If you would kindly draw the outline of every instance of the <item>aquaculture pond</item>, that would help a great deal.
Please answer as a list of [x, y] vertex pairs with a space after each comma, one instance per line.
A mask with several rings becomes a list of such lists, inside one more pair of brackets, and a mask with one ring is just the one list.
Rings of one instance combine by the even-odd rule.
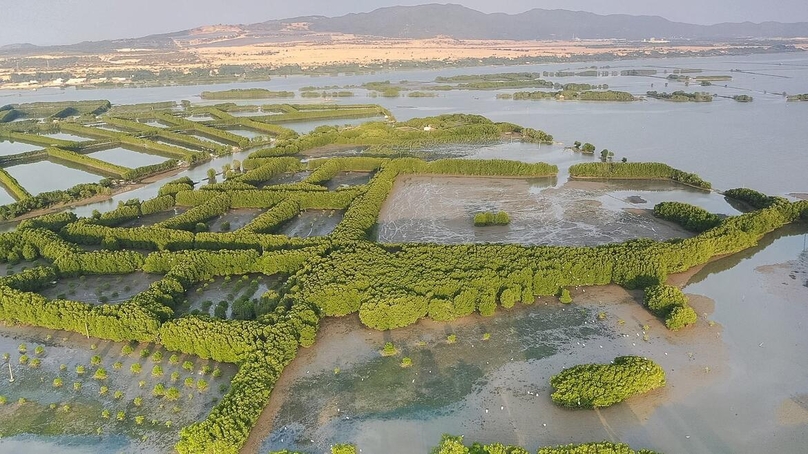
[[260, 209], [234, 209], [208, 222], [210, 232], [223, 232], [237, 230], [245, 226], [264, 211]]
[[15, 200], [1, 184], [0, 187], [0, 204], [8, 204], [13, 203], [16, 201]]
[[187, 211], [187, 208], [183, 207], [174, 207], [174, 208], [164, 211], [138, 217], [138, 218], [122, 224], [121, 227], [129, 228], [134, 227], [150, 226], [174, 217]]
[[[653, 206], [662, 201], [684, 201], [717, 213], [738, 214], [720, 195], [667, 182], [619, 182], [569, 181], [556, 188], [554, 179], [488, 178], [432, 176], [405, 176], [398, 179], [380, 214], [377, 230], [378, 240], [387, 243], [414, 242], [433, 242], [447, 244], [494, 242], [525, 244], [576, 245], [595, 245], [641, 238], [661, 240], [692, 235], [676, 225], [659, 220], [652, 215]], [[510, 225], [475, 227], [473, 220], [475, 213], [505, 211], [510, 217]]]
[[67, 299], [97, 304], [114, 304], [129, 300], [138, 293], [147, 290], [150, 284], [160, 279], [161, 276], [139, 272], [126, 275], [114, 276], [84, 276], [59, 279], [49, 287], [39, 292], [50, 299]]
[[344, 211], [336, 210], [308, 210], [302, 212], [297, 216], [281, 225], [278, 233], [292, 237], [300, 237], [305, 238], [317, 236], [324, 236], [330, 234], [341, 221], [344, 215]]
[[379, 121], [384, 119], [380, 117], [371, 117], [369, 118], [347, 119], [348, 118], [338, 119], [321, 120], [311, 121], [287, 122], [278, 123], [279, 125], [293, 130], [301, 134], [308, 133], [321, 126], [335, 126], [356, 125], [371, 121]]
[[229, 129], [228, 132], [250, 139], [258, 137], [268, 137], [267, 133], [245, 129]]
[[179, 310], [184, 313], [200, 313], [221, 318], [233, 318], [235, 308], [236, 315], [242, 315], [260, 308], [266, 293], [270, 290], [277, 290], [283, 281], [279, 276], [267, 276], [260, 274], [213, 278], [190, 289], [186, 295], [187, 302]]
[[301, 172], [287, 172], [276, 175], [269, 179], [266, 183], [262, 183], [259, 187], [263, 188], [263, 187], [281, 184], [286, 184], [300, 182], [306, 179], [311, 173], [310, 171], [303, 171]]
[[97, 159], [126, 167], [133, 168], [161, 163], [167, 160], [165, 157], [134, 151], [119, 147], [95, 152], [88, 155]]
[[[4, 357], [0, 394], [5, 402], [0, 408], [0, 452], [94, 452], [171, 453], [178, 438], [177, 428], [204, 418], [229, 385], [236, 367], [181, 354], [174, 355], [157, 345], [125, 344], [86, 338], [80, 334], [42, 329], [4, 326], [0, 328], [0, 350]], [[14, 380], [10, 383], [9, 363]]]
[[369, 172], [339, 172], [339, 173], [323, 184], [330, 190], [336, 190], [340, 188], [367, 184], [375, 173]]
[[85, 137], [67, 133], [58, 133], [43, 134], [43, 136], [56, 139], [69, 141], [78, 142], [87, 141], [92, 139]]
[[37, 194], [42, 192], [67, 189], [81, 183], [98, 182], [102, 177], [85, 171], [48, 161], [41, 161], [33, 163], [17, 165], [4, 169], [9, 173], [31, 194]]
[[41, 146], [28, 144], [23, 142], [6, 140], [0, 139], [0, 156], [5, 156], [38, 150], [44, 148]]

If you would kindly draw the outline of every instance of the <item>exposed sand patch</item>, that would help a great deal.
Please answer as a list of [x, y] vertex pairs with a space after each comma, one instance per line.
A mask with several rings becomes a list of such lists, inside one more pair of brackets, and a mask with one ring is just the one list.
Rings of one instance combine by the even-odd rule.
[[808, 395], [798, 395], [784, 401], [777, 410], [777, 417], [779, 425], [788, 426], [808, 425]]

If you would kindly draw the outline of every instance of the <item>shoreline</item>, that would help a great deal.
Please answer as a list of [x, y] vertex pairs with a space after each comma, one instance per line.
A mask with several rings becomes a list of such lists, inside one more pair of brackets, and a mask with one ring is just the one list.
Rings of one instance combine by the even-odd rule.
[[[723, 43], [713, 43], [716, 47], [704, 45], [688, 46], [656, 46], [654, 54], [646, 54], [648, 47], [606, 40], [610, 47], [602, 47], [602, 40], [575, 42], [492, 40], [461, 40], [434, 38], [418, 40], [402, 40], [411, 46], [401, 45], [400, 39], [383, 39], [369, 43], [361, 39], [356, 43], [340, 40], [317, 43], [298, 41], [282, 46], [275, 46], [290, 54], [280, 64], [257, 51], [265, 48], [267, 43], [251, 46], [180, 49], [197, 53], [204, 63], [196, 65], [171, 65], [169, 61], [144, 68], [154, 72], [167, 66], [174, 69], [206, 69], [235, 61], [267, 70], [267, 77], [285, 77], [289, 76], [316, 77], [332, 75], [341, 68], [344, 73], [363, 74], [406, 71], [420, 68], [436, 70], [455, 68], [473, 68], [503, 65], [483, 61], [483, 59], [507, 59], [506, 66], [521, 66], [564, 63], [611, 62], [640, 59], [698, 58], [745, 55], [790, 54], [808, 51], [808, 46], [800, 40], [788, 39], [794, 49], [788, 51], [772, 52], [769, 47], [753, 47]], [[265, 82], [267, 78], [251, 80], [233, 78], [226, 80], [217, 79], [184, 81], [157, 79], [141, 83], [129, 81], [110, 82], [94, 81], [59, 85], [20, 83], [0, 83], [0, 91], [56, 89], [97, 90], [127, 88], [148, 88], [174, 86], [191, 86]], [[118, 66], [104, 67], [53, 67], [50, 71], [74, 71], [79, 74], [90, 72], [95, 73], [124, 69], [144, 69], [139, 67]], [[389, 52], [403, 53], [408, 50], [421, 52], [425, 57], [389, 61]], [[335, 49], [347, 54], [341, 59], [331, 59]], [[344, 66], [357, 66], [357, 71], [347, 71]], [[289, 68], [298, 68], [299, 73], [287, 74]], [[470, 48], [464, 43], [478, 43]], [[20, 58], [36, 58], [36, 54]], [[3, 74], [18, 74], [12, 71]], [[65, 52], [66, 57], [73, 55]]]
[[689, 184], [669, 178], [641, 177], [614, 177], [616, 178], [602, 177], [574, 176], [570, 175], [569, 178], [571, 181], [578, 180], [594, 180], [609, 181], [632, 180], [661, 181], [666, 181], [696, 189], [705, 192], [715, 192], [720, 194], [721, 192], [713, 188], [709, 189]]

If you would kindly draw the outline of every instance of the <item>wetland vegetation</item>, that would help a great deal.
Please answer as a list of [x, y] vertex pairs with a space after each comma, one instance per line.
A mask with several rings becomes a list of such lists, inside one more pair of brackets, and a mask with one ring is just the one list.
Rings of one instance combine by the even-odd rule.
[[[195, 146], [198, 152], [169, 146], [155, 148], [190, 166], [229, 152], [224, 145], [201, 145], [182, 135], [191, 131], [226, 141], [230, 137], [217, 126], [236, 126], [265, 131], [275, 139], [271, 147], [265, 142], [240, 163], [231, 163], [219, 180], [202, 184], [186, 177], [167, 182], [153, 199], [125, 201], [106, 213], [81, 218], [71, 213], [49, 214], [22, 222], [15, 231], [0, 234], [0, 260], [13, 264], [38, 261], [39, 266], [18, 271], [0, 280], [0, 319], [11, 325], [36, 326], [112, 344], [138, 345], [143, 362], [91, 360], [79, 375], [93, 379], [87, 382], [50, 370], [41, 378], [64, 392], [97, 392], [87, 384], [116, 380], [124, 369], [138, 375], [149, 369], [151, 377], [131, 395], [132, 407], [92, 408], [87, 412], [127, 421], [133, 416], [137, 427], [153, 417], [138, 410], [152, 395], [161, 402], [181, 399], [181, 385], [167, 386], [165, 376], [181, 380], [184, 361], [213, 361], [209, 373], [236, 365], [219, 399], [176, 424], [155, 417], [176, 439], [175, 449], [181, 453], [236, 453], [247, 441], [282, 373], [302, 348], [314, 346], [322, 318], [354, 315], [367, 327], [383, 331], [410, 326], [425, 318], [444, 323], [477, 314], [484, 318], [517, 306], [572, 301], [571, 292], [583, 286], [617, 284], [628, 289], [645, 289], [647, 308], [674, 330], [692, 324], [694, 312], [678, 293], [664, 286], [668, 276], [754, 246], [762, 236], [807, 216], [808, 201], [794, 202], [746, 190], [726, 191], [753, 207], [748, 213], [718, 218], [689, 205], [658, 205], [658, 216], [694, 231], [687, 239], [633, 239], [596, 245], [485, 244], [381, 243], [376, 241], [382, 212], [399, 180], [409, 178], [550, 179], [559, 173], [557, 165], [500, 160], [452, 159], [424, 160], [400, 155], [443, 144], [499, 142], [505, 137], [532, 143], [552, 143], [552, 135], [475, 115], [453, 114], [398, 122], [380, 121], [345, 128], [324, 126], [302, 136], [272, 122], [274, 115], [284, 120], [385, 112], [379, 107], [320, 108], [276, 107], [283, 113], [254, 117], [231, 116], [239, 108], [228, 106], [190, 108], [179, 114], [138, 112], [134, 117], [107, 120], [135, 133], [101, 131], [76, 119], [56, 124], [59, 129], [94, 135], [100, 140], [151, 147], [153, 134]], [[581, 398], [582, 406], [602, 407], [662, 384], [655, 365], [635, 358], [617, 359], [612, 367], [580, 366], [554, 378], [567, 403]], [[570, 168], [572, 178], [657, 179], [708, 189], [711, 185], [697, 176], [659, 163], [606, 163], [583, 163]], [[78, 143], [75, 148], [49, 147], [46, 154], [125, 179], [134, 170], [92, 159]], [[112, 302], [111, 288], [97, 292], [95, 301], [70, 292], [90, 279], [118, 279], [128, 283], [130, 295], [121, 291]], [[301, 161], [306, 152], [339, 145], [362, 149], [358, 156]], [[601, 389], [582, 379], [593, 375], [618, 377], [639, 369], [635, 381]], [[396, 373], [416, 373], [425, 356], [410, 352], [389, 364]], [[40, 200], [6, 209], [9, 217], [65, 199], [41, 194], [20, 200]], [[469, 349], [453, 331], [440, 342], [448, 348]], [[145, 217], [166, 212], [170, 215], [151, 225], [124, 227]], [[208, 393], [212, 381], [200, 379], [188, 383], [189, 392]], [[303, 181], [269, 184], [275, 178], [306, 170]], [[170, 134], [134, 120], [152, 118], [171, 125]], [[12, 412], [34, 411], [38, 416], [49, 407], [18, 404]], [[362, 179], [340, 184], [347, 171], [362, 175]], [[11, 400], [30, 399], [16, 388], [9, 388]], [[211, 120], [190, 121], [186, 115], [209, 114]], [[107, 180], [94, 194], [113, 190], [115, 184]], [[569, 447], [568, 452], [587, 452], [585, 447]], [[617, 452], [632, 452], [622, 444]]]
[[629, 397], [650, 391], [665, 385], [665, 372], [661, 367], [652, 361], [644, 358], [629, 356], [614, 358], [611, 364], [592, 364], [580, 365], [564, 370], [559, 374], [552, 377], [550, 382], [554, 390], [551, 396], [554, 403], [561, 406], [572, 408], [604, 408], [621, 402]]

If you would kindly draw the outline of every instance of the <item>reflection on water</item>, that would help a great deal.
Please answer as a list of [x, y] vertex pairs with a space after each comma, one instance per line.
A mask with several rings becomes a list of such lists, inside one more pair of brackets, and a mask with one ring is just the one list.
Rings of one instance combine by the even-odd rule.
[[130, 168], [134, 168], [161, 163], [167, 160], [165, 157], [142, 153], [118, 147], [116, 148], [93, 152], [88, 156], [104, 161]]
[[64, 165], [55, 163], [48, 161], [42, 161], [33, 163], [16, 165], [6, 169], [30, 194], [38, 194], [42, 192], [67, 189], [81, 183], [86, 183], [97, 182], [103, 178], [100, 176]]
[[35, 145], [31, 145], [21, 142], [4, 140], [0, 139], [0, 156], [4, 156], [16, 154], [42, 149], [43, 147]]

